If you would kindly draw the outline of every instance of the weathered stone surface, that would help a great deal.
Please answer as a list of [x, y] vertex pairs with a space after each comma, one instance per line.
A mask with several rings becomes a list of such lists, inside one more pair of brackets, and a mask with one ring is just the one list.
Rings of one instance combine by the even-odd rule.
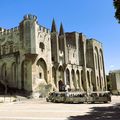
[[38, 24], [37, 17], [32, 15], [26, 15], [18, 27], [13, 28], [9, 30], [4, 29], [0, 28], [0, 81], [4, 81], [5, 84], [11, 88], [15, 88], [32, 92], [40, 96], [45, 96], [51, 91], [55, 90], [60, 91], [68, 89], [74, 91], [85, 91], [89, 92], [94, 91], [102, 91], [106, 90], [106, 83], [104, 67], [104, 62], [102, 44], [94, 39], [87, 39], [86, 36], [81, 33], [74, 32], [64, 33], [62, 25], [61, 30], [59, 35], [56, 28], [55, 21], [53, 23], [51, 33], [50, 30]]
[[109, 74], [110, 85], [111, 89], [110, 87], [112, 93], [115, 94], [120, 94], [120, 70], [112, 70], [114, 71], [110, 71]]

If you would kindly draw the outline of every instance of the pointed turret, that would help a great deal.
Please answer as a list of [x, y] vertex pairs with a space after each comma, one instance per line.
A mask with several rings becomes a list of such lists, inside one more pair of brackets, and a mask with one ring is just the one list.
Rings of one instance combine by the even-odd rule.
[[55, 25], [55, 20], [53, 19], [52, 23], [51, 32], [57, 32], [56, 23]]
[[60, 28], [59, 35], [64, 35], [64, 31], [62, 23], [61, 22]]

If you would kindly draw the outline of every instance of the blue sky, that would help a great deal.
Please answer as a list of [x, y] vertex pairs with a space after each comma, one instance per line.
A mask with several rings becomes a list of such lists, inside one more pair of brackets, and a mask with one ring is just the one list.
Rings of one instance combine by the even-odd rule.
[[112, 0], [0, 0], [0, 5], [1, 3], [0, 10], [0, 26], [6, 28], [11, 28], [17, 26], [18, 26], [24, 15], [30, 13], [35, 15], [38, 16], [39, 25], [40, 24], [49, 28], [51, 27], [51, 23], [54, 16], [58, 29], [61, 22], [62, 21], [64, 26], [64, 30], [67, 31], [75, 31], [82, 32], [89, 38], [94, 38], [102, 42], [103, 44], [104, 50], [104, 54], [106, 73], [110, 70], [116, 69], [120, 69], [120, 24], [118, 24], [116, 19], [114, 18], [114, 14], [115, 10], [114, 9]]

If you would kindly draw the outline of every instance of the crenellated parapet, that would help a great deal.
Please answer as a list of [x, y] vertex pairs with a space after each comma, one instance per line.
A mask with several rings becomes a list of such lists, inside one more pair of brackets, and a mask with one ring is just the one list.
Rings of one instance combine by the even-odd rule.
[[7, 35], [8, 35], [15, 32], [19, 31], [19, 27], [13, 27], [15, 28], [7, 29], [2, 29], [0, 32], [0, 36]]
[[40, 32], [47, 33], [49, 34], [50, 32], [51, 31], [43, 26], [39, 25], [39, 28]]
[[37, 16], [29, 14], [28, 14], [24, 16], [24, 20], [33, 20], [37, 21]]

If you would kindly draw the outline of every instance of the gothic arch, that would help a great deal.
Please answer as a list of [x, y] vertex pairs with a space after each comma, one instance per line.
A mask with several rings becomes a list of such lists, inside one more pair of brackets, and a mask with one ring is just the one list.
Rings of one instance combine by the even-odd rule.
[[95, 68], [98, 69], [98, 62], [97, 57], [97, 53], [95, 53]]
[[59, 90], [60, 91], [64, 91], [65, 90], [64, 77], [64, 71], [62, 66], [59, 66], [58, 70], [59, 74], [58, 75], [59, 79], [58, 83], [59, 87], [58, 86]]
[[76, 83], [79, 88], [80, 88], [80, 74], [78, 69], [76, 72]]
[[7, 79], [7, 71], [6, 66], [7, 66], [5, 62], [2, 66], [1, 71], [1, 76], [3, 81], [6, 81]]
[[97, 81], [98, 91], [100, 87], [100, 82], [98, 76], [97, 77]]
[[45, 80], [47, 84], [47, 66], [45, 60], [42, 58], [40, 58], [37, 62], [37, 64], [39, 72], [39, 78]]
[[101, 57], [102, 57], [101, 60], [102, 58], [101, 63], [101, 68], [103, 72], [103, 76], [102, 77], [104, 78], [101, 78], [102, 84], [103, 82], [105, 89], [106, 87], [106, 80], [105, 75], [104, 62], [103, 53], [102, 49], [100, 49]]
[[76, 82], [75, 73], [73, 69], [72, 70], [71, 72], [73, 84], [76, 89], [76, 85], [75, 80]]
[[101, 58], [100, 56], [100, 61], [101, 69], [103, 69], [103, 53], [101, 48], [100, 50], [100, 54]]
[[62, 66], [59, 66], [58, 70], [59, 72], [59, 80], [63, 81], [64, 83], [64, 71]]
[[52, 67], [52, 79], [55, 85], [56, 87], [57, 85], [56, 76], [56, 72], [54, 67]]
[[59, 91], [64, 91], [65, 89], [65, 88], [64, 84], [62, 80], [59, 80], [58, 84], [59, 86]]
[[88, 85], [90, 88], [90, 78], [89, 71], [87, 71], [87, 75]]
[[98, 71], [99, 67], [99, 58], [98, 49], [99, 48], [95, 47], [95, 58], [96, 68]]
[[67, 85], [70, 85], [70, 73], [68, 67], [66, 70], [66, 81]]
[[13, 64], [12, 62], [11, 69], [11, 76], [12, 82], [14, 85], [15, 86], [16, 86], [17, 78], [17, 69], [15, 61]]
[[96, 91], [96, 84], [94, 74], [92, 70], [91, 72], [91, 77], [92, 89], [94, 91]]
[[82, 69], [81, 72], [81, 81], [83, 90], [86, 91], [87, 89], [86, 82], [84, 78], [84, 74]]
[[25, 85], [25, 81], [27, 78], [27, 61], [24, 60], [21, 65], [21, 89], [23, 89], [24, 91]]
[[101, 64], [100, 55], [101, 57], [100, 50], [98, 53], [98, 49], [99, 48], [95, 47], [97, 54], [98, 67], [98, 71], [99, 75], [97, 77], [97, 82], [100, 90], [101, 88], [101, 72], [100, 67], [101, 69]]

